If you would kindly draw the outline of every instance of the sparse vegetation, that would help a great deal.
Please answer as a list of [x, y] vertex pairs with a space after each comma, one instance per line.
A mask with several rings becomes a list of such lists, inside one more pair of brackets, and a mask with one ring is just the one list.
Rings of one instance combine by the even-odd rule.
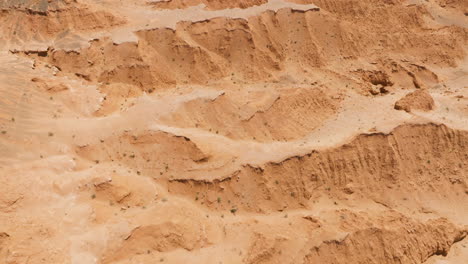
[[[0, 230], [0, 246], [14, 262], [67, 262], [78, 253], [92, 253], [97, 262], [146, 263], [168, 262], [243, 263], [269, 262], [346, 263], [426, 262], [433, 258], [447, 260], [463, 246], [463, 242], [452, 247], [466, 235], [463, 206], [467, 201], [465, 181], [468, 129], [463, 119], [467, 100], [462, 82], [459, 75], [466, 72], [466, 29], [459, 25], [460, 1], [421, 1], [409, 5], [404, 1], [318, 1], [320, 12], [302, 0], [271, 1], [267, 0], [215, 0], [123, 1], [112, 9], [110, 1], [84, 1], [50, 0], [38, 5], [38, 0], [5, 0], [2, 6], [5, 36], [0, 74], [5, 99], [0, 132], [0, 166], [4, 176], [0, 204], [5, 215]], [[69, 233], [70, 223], [61, 224], [60, 217], [81, 222]], [[459, 13], [450, 23], [436, 15], [450, 15], [452, 9]], [[416, 91], [426, 92], [399, 102], [409, 93]], [[53, 252], [40, 252], [42, 240]], [[7, 36], [16, 30], [18, 34], [11, 41]], [[70, 235], [74, 243], [70, 252]]]

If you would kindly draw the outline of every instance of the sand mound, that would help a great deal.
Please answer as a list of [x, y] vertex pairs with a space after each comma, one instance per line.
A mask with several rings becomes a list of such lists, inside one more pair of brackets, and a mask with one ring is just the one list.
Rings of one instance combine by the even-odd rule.
[[157, 9], [181, 9], [202, 4], [204, 4], [208, 9], [213, 10], [217, 10], [229, 8], [246, 8], [251, 7], [256, 5], [260, 5], [269, 2], [266, 0], [237, 0], [233, 1], [211, 0], [191, 0], [187, 1], [183, 0], [168, 0], [166, 1], [154, 1], [149, 3]]
[[450, 9], [455, 12], [459, 13], [463, 13], [466, 16], [468, 13], [468, 5], [465, 1], [461, 0], [436, 0], [435, 2], [441, 7], [446, 9]]
[[324, 88], [316, 88], [308, 89], [282, 89], [276, 94], [271, 91], [253, 91], [239, 98], [237, 94], [227, 93], [208, 103], [203, 99], [194, 100], [186, 103], [176, 112], [169, 116], [164, 117], [163, 121], [169, 125], [186, 128], [194, 127], [235, 139], [245, 139], [265, 142], [272, 141], [288, 141], [304, 137], [333, 115], [337, 110], [340, 98], [330, 99]]
[[182, 249], [192, 251], [197, 249], [204, 244], [206, 239], [201, 228], [194, 230], [193, 219], [187, 219], [181, 223], [174, 223], [168, 222], [160, 224], [137, 227], [130, 233], [128, 238], [122, 242], [121, 248], [117, 249], [110, 257], [104, 258], [103, 263], [115, 263], [115, 261], [131, 256], [143, 254], [150, 254], [155, 251], [158, 252], [162, 252], [171, 251], [177, 249]]
[[435, 103], [433, 99], [427, 90], [418, 90], [408, 94], [396, 102], [394, 108], [397, 110], [403, 110], [407, 112], [411, 112], [413, 110], [426, 111], [430, 111], [434, 109]]
[[132, 177], [121, 175], [117, 173], [113, 173], [110, 177], [104, 177], [96, 178], [93, 183], [94, 190], [89, 190], [94, 193], [90, 195], [99, 202], [100, 200], [107, 202], [111, 205], [117, 205], [129, 207], [141, 207], [150, 204], [157, 196], [157, 194], [152, 187]]
[[102, 139], [96, 144], [75, 147], [78, 155], [94, 163], [114, 162], [138, 169], [138, 173], [147, 174], [156, 177], [161, 177], [172, 178], [181, 171], [186, 170], [195, 164], [207, 160], [209, 157], [202, 152], [190, 139], [162, 132], [150, 132], [132, 133], [127, 132], [119, 136], [116, 135], [106, 139]]
[[35, 83], [38, 88], [48, 92], [51, 93], [56, 93], [68, 90], [69, 88], [65, 85], [61, 83], [57, 83], [52, 80], [44, 80], [40, 78], [34, 78], [30, 80]]
[[120, 84], [119, 82], [115, 84], [100, 85], [99, 89], [100, 93], [104, 95], [104, 97], [100, 107], [95, 113], [96, 116], [103, 116], [111, 114], [119, 110], [122, 110], [123, 107], [128, 105], [130, 100], [139, 96], [143, 93], [137, 86]]
[[[373, 227], [357, 231], [350, 234], [342, 241], [327, 241], [320, 246], [311, 251], [305, 258], [303, 263], [373, 263], [375, 262], [384, 263], [389, 261], [388, 255], [393, 256], [393, 263], [422, 263], [430, 257], [434, 255], [446, 255], [448, 250], [452, 244], [462, 239], [467, 235], [466, 231], [458, 230], [445, 219], [441, 219], [431, 220], [423, 224], [414, 222], [407, 219], [391, 219], [397, 220], [400, 224], [391, 224], [382, 229]], [[350, 252], [360, 252], [377, 244], [382, 246], [375, 249], [372, 258], [359, 254], [350, 254]], [[405, 237], [402, 239], [401, 235], [406, 233]], [[406, 232], [409, 228], [413, 232]]]

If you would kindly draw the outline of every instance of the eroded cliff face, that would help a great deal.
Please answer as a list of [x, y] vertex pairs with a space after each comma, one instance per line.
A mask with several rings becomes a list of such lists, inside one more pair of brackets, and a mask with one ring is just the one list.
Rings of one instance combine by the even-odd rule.
[[84, 32], [96, 30], [105, 30], [124, 23], [124, 19], [115, 17], [112, 13], [106, 12], [102, 10], [95, 10], [79, 3], [75, 0], [55, 0], [51, 1], [43, 0], [25, 0], [21, 1], [15, 0], [8, 0], [0, 3], [0, 22], [2, 25], [0, 31], [3, 36], [0, 42], [3, 46], [14, 45], [20, 46], [29, 43], [40, 45], [48, 40], [56, 38], [64, 38], [68, 36], [73, 32]]
[[467, 244], [468, 220], [468, 106], [466, 50], [468, 39], [465, 1], [290, 0], [250, 1], [167, 1], [12, 0], [0, 2], [0, 63], [0, 185], [0, 263], [305, 263], [461, 263], [468, 258]]

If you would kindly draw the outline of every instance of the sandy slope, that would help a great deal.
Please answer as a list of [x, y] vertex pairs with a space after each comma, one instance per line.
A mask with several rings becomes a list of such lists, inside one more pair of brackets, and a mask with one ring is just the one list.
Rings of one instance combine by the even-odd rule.
[[0, 185], [0, 263], [75, 263], [395, 263], [455, 264], [467, 262], [468, 208], [468, 60], [466, 56], [468, 40], [467, 1], [344, 0], [236, 1], [202, 0], [184, 1], [48, 0], [6, 0], [0, 4]]

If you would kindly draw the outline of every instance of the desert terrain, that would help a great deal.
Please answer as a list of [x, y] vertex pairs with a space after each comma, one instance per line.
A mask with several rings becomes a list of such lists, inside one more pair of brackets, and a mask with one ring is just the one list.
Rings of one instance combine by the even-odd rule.
[[468, 0], [47, 0], [0, 0], [0, 264], [132, 264], [177, 263], [238, 264], [467, 264], [468, 256]]

